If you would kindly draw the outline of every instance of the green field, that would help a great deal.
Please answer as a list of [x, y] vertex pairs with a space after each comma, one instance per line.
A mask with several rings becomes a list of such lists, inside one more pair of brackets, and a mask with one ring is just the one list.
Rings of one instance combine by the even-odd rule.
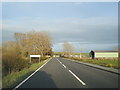
[[[89, 57], [89, 53], [82, 53], [83, 56]], [[64, 52], [54, 52], [55, 55], [59, 55]], [[80, 53], [71, 53], [74, 55], [80, 55]]]
[[106, 59], [104, 60], [81, 60], [84, 62], [88, 62], [93, 64], [97, 64], [103, 66], [115, 68], [120, 68], [120, 66], [118, 64], [118, 60], [114, 60]]
[[[81, 53], [83, 57], [84, 56], [89, 57], [89, 53]], [[74, 55], [80, 55], [80, 53], [74, 53]]]
[[95, 64], [103, 66], [112, 68], [116, 68], [116, 69], [120, 68], [119, 64], [120, 66], [120, 61], [116, 59], [83, 59], [73, 58], [69, 58], [72, 59], [83, 62]]
[[48, 59], [39, 63], [33, 64], [30, 66], [30, 68], [23, 69], [22, 71], [12, 73], [8, 75], [2, 79], [3, 87], [4, 88], [12, 88], [16, 86], [17, 85], [27, 77], [32, 73], [38, 68], [42, 65], [50, 59]]

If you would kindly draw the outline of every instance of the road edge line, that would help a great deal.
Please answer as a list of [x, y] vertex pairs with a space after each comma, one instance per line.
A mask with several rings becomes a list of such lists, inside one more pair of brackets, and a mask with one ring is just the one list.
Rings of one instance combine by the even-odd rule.
[[[103, 66], [97, 65], [100, 66], [100, 67], [95, 67], [97, 66], [89, 65], [92, 63], [88, 63], [88, 64], [80, 61], [72, 60], [74, 59], [62, 58], [64, 59], [75, 62], [85, 65], [91, 67], [102, 70], [113, 73], [119, 75], [120, 75], [119, 70], [118, 71], [118, 72], [112, 70], [106, 69], [104, 69], [108, 67], [102, 68], [100, 68]], [[98, 64], [94, 64], [96, 65]]]
[[31, 74], [29, 76], [16, 86], [13, 90], [15, 90], [21, 86], [23, 84], [30, 78], [37, 72], [44, 66], [53, 58], [49, 58], [51, 59], [49, 60], [41, 66]]

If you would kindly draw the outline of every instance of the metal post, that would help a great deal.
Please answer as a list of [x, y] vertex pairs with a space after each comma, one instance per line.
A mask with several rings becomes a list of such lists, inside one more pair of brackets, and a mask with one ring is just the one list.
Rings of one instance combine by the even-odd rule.
[[30, 58], [30, 65], [31, 63], [31, 56]]
[[40, 56], [39, 58], [39, 64], [40, 62]]
[[80, 60], [82, 57], [82, 47], [80, 50]]

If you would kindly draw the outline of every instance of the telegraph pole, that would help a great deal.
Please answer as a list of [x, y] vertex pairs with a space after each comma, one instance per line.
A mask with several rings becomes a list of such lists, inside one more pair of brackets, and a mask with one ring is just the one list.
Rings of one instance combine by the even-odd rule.
[[80, 44], [79, 42], [80, 53], [79, 57], [81, 60], [82, 56], [82, 46], [80, 49]]
[[80, 60], [82, 57], [82, 47], [80, 50]]

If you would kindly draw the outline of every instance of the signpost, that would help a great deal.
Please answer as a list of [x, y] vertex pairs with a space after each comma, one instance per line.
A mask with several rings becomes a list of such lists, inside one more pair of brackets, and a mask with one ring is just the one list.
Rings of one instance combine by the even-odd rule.
[[39, 63], [40, 61], [40, 56], [42, 55], [30, 55], [30, 64], [31, 62], [31, 58], [34, 57], [39, 57]]

